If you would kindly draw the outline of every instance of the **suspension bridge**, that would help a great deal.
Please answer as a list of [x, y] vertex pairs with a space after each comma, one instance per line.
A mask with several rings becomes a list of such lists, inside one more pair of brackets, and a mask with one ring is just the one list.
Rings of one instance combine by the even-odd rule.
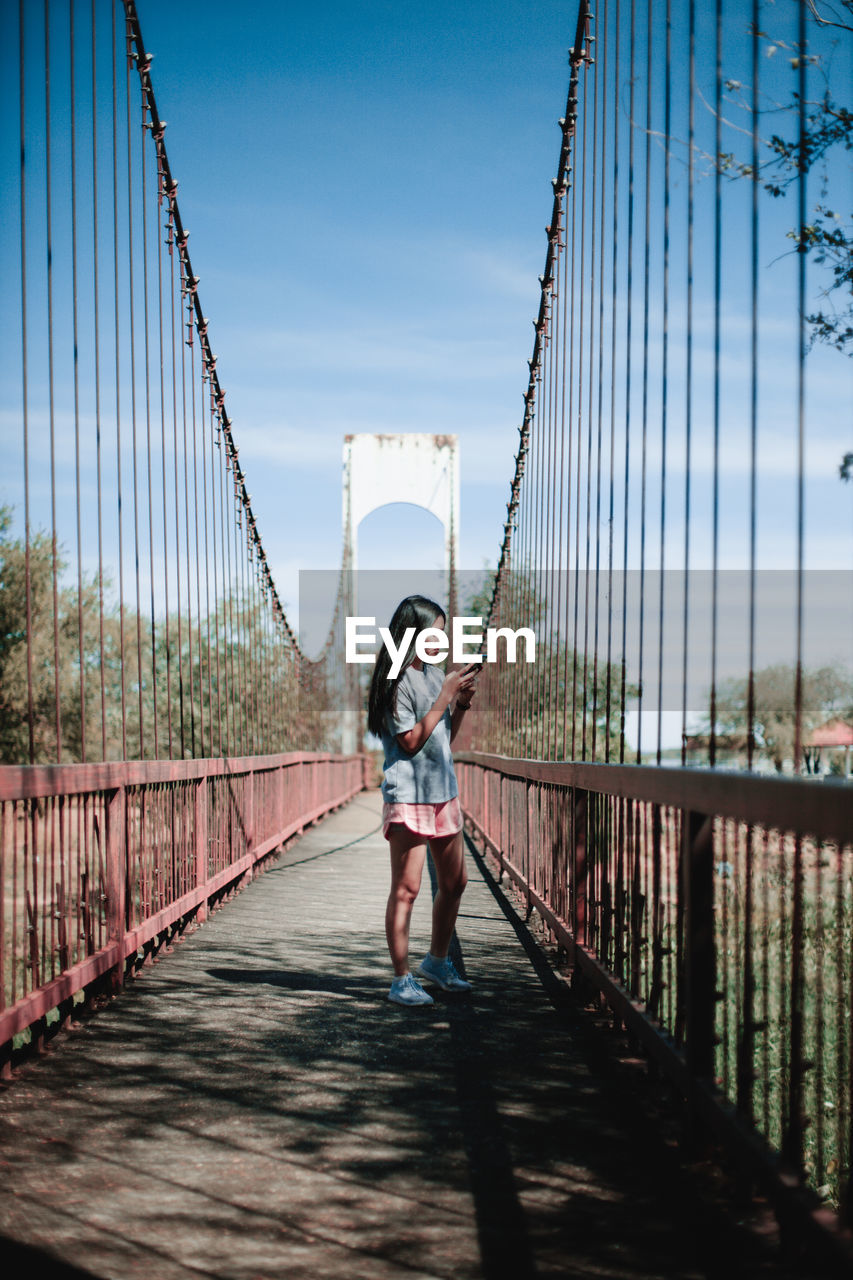
[[325, 643], [309, 657], [284, 611], [256, 519], [181, 213], [137, 5], [131, 0], [3, 5], [3, 382], [7, 469], [0, 519], [0, 1112], [5, 1172], [0, 1227], [9, 1263], [69, 1276], [514, 1276], [815, 1276], [848, 1274], [853, 1256], [853, 836], [850, 519], [850, 230], [843, 211], [849, 180], [850, 5], [600, 0], [571, 12], [568, 86], [523, 409], [493, 570], [475, 591], [456, 562], [459, 476], [420, 497], [446, 524], [448, 621], [479, 610], [487, 627], [537, 630], [536, 662], [486, 664], [456, 761], [471, 874], [453, 951], [474, 993], [406, 1012], [389, 1005], [381, 925], [387, 874], [376, 761], [364, 733], [363, 687], [345, 659], [345, 626], [358, 598], [357, 526], [371, 502], [356, 479], [360, 452], [384, 448], [413, 502], [437, 455], [455, 460], [454, 437], [347, 438], [341, 565]]

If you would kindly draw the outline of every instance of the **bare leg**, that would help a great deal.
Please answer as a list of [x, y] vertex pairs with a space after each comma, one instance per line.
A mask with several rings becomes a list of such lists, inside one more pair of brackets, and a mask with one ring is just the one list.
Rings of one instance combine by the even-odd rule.
[[463, 835], [461, 831], [451, 836], [429, 838], [429, 843], [435, 865], [438, 888], [433, 902], [431, 943], [430, 952], [437, 960], [446, 957], [458, 914], [460, 900], [467, 884], [467, 873], [465, 868]]
[[426, 844], [423, 837], [417, 835], [401, 824], [392, 824], [389, 829], [389, 842], [391, 859], [392, 881], [385, 916], [386, 937], [396, 977], [404, 976], [409, 970], [409, 930], [413, 905], [419, 891], [426, 854]]

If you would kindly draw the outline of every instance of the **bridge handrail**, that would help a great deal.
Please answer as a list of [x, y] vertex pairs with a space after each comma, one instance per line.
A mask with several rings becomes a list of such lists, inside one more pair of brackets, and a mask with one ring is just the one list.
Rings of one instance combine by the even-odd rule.
[[454, 759], [496, 770], [507, 776], [580, 788], [597, 793], [672, 805], [698, 813], [736, 819], [746, 823], [788, 827], [822, 840], [853, 841], [853, 786], [841, 779], [828, 777], [822, 781], [798, 776], [768, 775], [748, 771], [688, 767], [526, 759], [485, 752], [454, 752]]
[[246, 756], [147, 761], [119, 761], [54, 765], [14, 765], [0, 766], [0, 801], [75, 794], [133, 786], [262, 771], [308, 761], [339, 761], [351, 758], [341, 753], [292, 751], [261, 756]]
[[28, 1030], [36, 1045], [47, 1037], [46, 1015], [58, 1009], [60, 1024], [68, 1021], [77, 993], [119, 989], [127, 967], [182, 930], [190, 919], [205, 920], [209, 903], [251, 878], [257, 863], [302, 829], [361, 790], [365, 784], [365, 756], [320, 752], [289, 752], [265, 756], [167, 761], [0, 767], [0, 1075], [9, 1078], [15, 1037]]
[[565, 950], [577, 989], [597, 991], [684, 1097], [692, 1133], [713, 1134], [767, 1194], [778, 1216], [793, 1224], [833, 1266], [853, 1263], [853, 1030], [853, 788], [848, 784], [732, 771], [526, 759], [463, 750], [454, 754], [465, 821], [543, 920], [547, 936]]

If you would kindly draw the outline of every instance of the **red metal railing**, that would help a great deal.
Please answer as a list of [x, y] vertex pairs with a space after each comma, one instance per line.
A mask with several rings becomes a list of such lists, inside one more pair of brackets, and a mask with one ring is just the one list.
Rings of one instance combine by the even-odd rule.
[[853, 1117], [853, 790], [843, 784], [695, 769], [536, 761], [463, 751], [456, 754], [456, 771], [467, 820], [567, 952], [577, 975], [590, 981], [681, 1091], [693, 1120], [718, 1136], [771, 1197], [780, 1216], [791, 1215], [814, 1230], [811, 1237], [848, 1265], [853, 1258], [853, 1183], [850, 1172]]
[[86, 765], [5, 767], [0, 770], [0, 1059], [7, 1071], [13, 1037], [28, 1028], [38, 1035], [45, 1015], [100, 979], [120, 985], [126, 960], [190, 915], [204, 920], [208, 903], [292, 835], [356, 793], [364, 786], [364, 757], [295, 752], [268, 756], [162, 762], [129, 762]]

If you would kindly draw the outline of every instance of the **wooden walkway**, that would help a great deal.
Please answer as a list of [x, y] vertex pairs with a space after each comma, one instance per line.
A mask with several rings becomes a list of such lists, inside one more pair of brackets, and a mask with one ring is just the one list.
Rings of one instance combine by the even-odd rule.
[[[382, 925], [388, 880], [387, 847], [378, 828], [381, 797], [366, 792], [304, 834], [267, 872], [41, 1060], [27, 1064], [1, 1098], [0, 1256], [12, 1261], [11, 1277], [51, 1258], [46, 1275], [187, 1280], [201, 1276], [245, 1280], [401, 1280], [603, 1276], [616, 1280], [791, 1277], [807, 1273], [783, 1269], [754, 1207], [741, 1226], [706, 1170], [678, 1168], [662, 1098], [641, 1069], [613, 1056], [622, 1042], [564, 994], [526, 932], [473, 854], [458, 927], [462, 966], [475, 986], [472, 996], [441, 996], [433, 1007], [405, 1010], [386, 1001], [390, 972]], [[430, 885], [425, 883], [413, 922], [413, 966], [428, 942]]]

